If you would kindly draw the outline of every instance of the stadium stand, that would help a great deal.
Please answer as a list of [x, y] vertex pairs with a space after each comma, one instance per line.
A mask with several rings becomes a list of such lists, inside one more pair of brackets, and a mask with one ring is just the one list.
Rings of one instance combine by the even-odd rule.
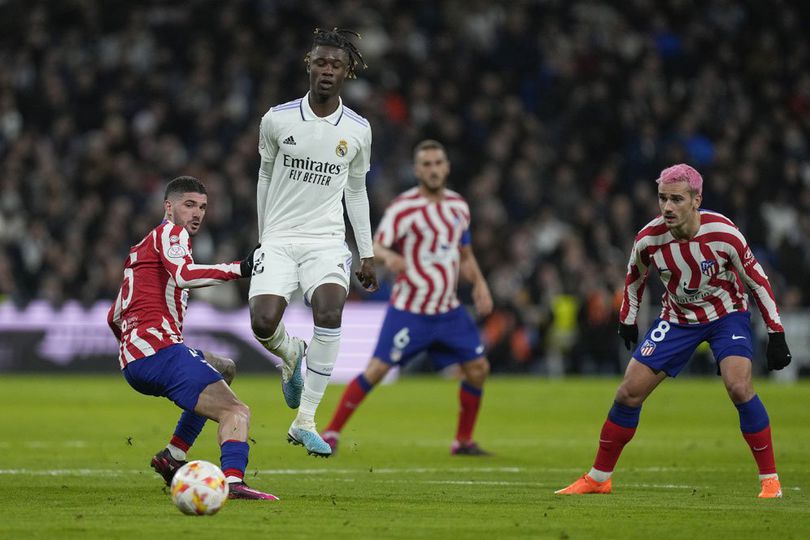
[[[498, 307], [482, 324], [494, 370], [557, 373], [617, 372], [624, 357], [614, 336], [617, 304], [633, 234], [656, 209], [654, 179], [663, 167], [684, 160], [699, 169], [707, 180], [704, 206], [730, 216], [743, 230], [770, 277], [784, 314], [810, 310], [810, 95], [810, 60], [800, 9], [795, 2], [652, 2], [641, 0], [617, 3], [536, 1], [501, 3], [478, 0], [440, 2], [381, 1], [373, 9], [353, 0], [268, 1], [110, 4], [78, 1], [0, 4], [0, 300], [23, 306], [36, 299], [58, 305], [73, 299], [88, 305], [115, 296], [124, 254], [158, 219], [164, 181], [184, 173], [204, 179], [213, 199], [205, 230], [195, 241], [195, 257], [200, 262], [235, 259], [256, 241], [255, 189], [258, 121], [267, 108], [305, 93], [302, 57], [315, 26], [332, 24], [358, 29], [369, 69], [345, 89], [347, 103], [370, 120], [374, 130], [372, 166], [368, 179], [374, 225], [391, 197], [411, 185], [411, 145], [425, 137], [440, 139], [449, 148], [453, 169], [451, 184], [472, 202], [474, 247]], [[225, 310], [245, 305], [245, 284], [213, 290], [204, 298]], [[646, 298], [653, 305], [659, 294], [653, 285]]]

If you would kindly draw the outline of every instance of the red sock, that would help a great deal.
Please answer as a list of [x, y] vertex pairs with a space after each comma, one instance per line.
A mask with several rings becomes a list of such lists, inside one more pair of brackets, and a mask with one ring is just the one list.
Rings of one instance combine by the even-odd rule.
[[240, 479], [241, 480], [243, 480], [244, 475], [244, 471], [234, 468], [228, 468], [223, 470], [223, 473], [226, 478], [231, 477], [236, 477]]
[[748, 444], [757, 463], [760, 475], [769, 474], [776, 474], [775, 460], [773, 450], [771, 431], [770, 426], [756, 433], [743, 433], [744, 438]]
[[596, 456], [593, 468], [605, 472], [612, 472], [618, 460], [625, 445], [633, 438], [636, 428], [630, 428], [621, 426], [607, 419], [604, 424], [600, 434], [600, 442], [599, 449]]
[[466, 443], [472, 441], [472, 434], [480, 406], [482, 390], [474, 387], [466, 383], [462, 383], [459, 391], [460, 409], [456, 440], [462, 443]]
[[340, 432], [353, 413], [373, 387], [365, 378], [362, 374], [349, 383], [341, 398], [331, 421], [324, 431], [331, 431]]
[[185, 452], [188, 452], [190, 445], [182, 439], [176, 435], [173, 435], [170, 441], [170, 444], [176, 447]]

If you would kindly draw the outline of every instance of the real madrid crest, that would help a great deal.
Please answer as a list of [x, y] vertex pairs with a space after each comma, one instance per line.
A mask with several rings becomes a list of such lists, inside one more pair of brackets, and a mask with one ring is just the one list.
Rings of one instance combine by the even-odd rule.
[[341, 139], [336, 147], [335, 151], [337, 156], [342, 157], [343, 157], [347, 154], [348, 148], [348, 144], [346, 140]]

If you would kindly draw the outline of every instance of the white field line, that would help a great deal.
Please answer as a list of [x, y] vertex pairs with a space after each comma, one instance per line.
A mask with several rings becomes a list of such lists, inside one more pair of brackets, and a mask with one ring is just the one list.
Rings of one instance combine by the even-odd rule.
[[[590, 450], [594, 447], [595, 439], [589, 437], [585, 439], [543, 439], [541, 444], [537, 438], [512, 438], [500, 439], [493, 448], [497, 451], [501, 449], [523, 449], [527, 448], [536, 449], [548, 447], [573, 449], [572, 448], [586, 448]], [[99, 443], [82, 440], [48, 441], [33, 440], [12, 442], [0, 440], [0, 449], [9, 449], [13, 447], [35, 450], [58, 448], [85, 448], [96, 445]], [[674, 452], [691, 447], [694, 441], [685, 441], [681, 444], [674, 444], [668, 440], [656, 440], [641, 440], [632, 442], [632, 448], [658, 449], [663, 448]], [[447, 449], [450, 445], [446, 439], [422, 439], [409, 443], [415, 447], [429, 449]], [[657, 470], [670, 470], [665, 468]]]
[[[511, 467], [462, 467], [460, 468], [401, 468], [359, 469], [278, 469], [256, 470], [255, 474], [266, 475], [318, 475], [325, 476], [334, 475], [339, 476], [352, 475], [369, 477], [376, 475], [459, 473], [521, 473], [530, 472], [523, 468]], [[142, 469], [80, 469], [0, 469], [0, 475], [21, 476], [89, 476], [118, 477], [130, 475], [141, 475], [147, 472]], [[557, 484], [542, 482], [471, 480], [441, 480], [383, 479], [374, 479], [375, 482], [396, 484], [410, 482], [435, 485], [494, 486], [513, 486], [558, 487]], [[709, 486], [699, 486], [672, 484], [624, 483], [621, 486], [630, 488], [673, 489], [687, 490], [692, 489], [709, 489]], [[538, 469], [538, 472], [551, 473], [569, 473], [582, 472], [578, 468], [550, 468], [548, 469]], [[643, 472], [677, 471], [673, 468], [637, 468], [632, 471]], [[783, 486], [783, 490], [802, 491], [800, 486]], [[337, 478], [342, 481], [355, 482], [356, 478]], [[255, 471], [248, 470], [248, 475], [252, 475]]]
[[[272, 469], [262, 470], [248, 469], [247, 474], [278, 475], [323, 475], [376, 474], [415, 474], [460, 473], [518, 473], [525, 472], [525, 469], [516, 467], [451, 467], [445, 468], [372, 468], [345, 469]], [[100, 476], [111, 475], [118, 476], [143, 474], [147, 469], [88, 469], [84, 468], [74, 469], [0, 469], [0, 475], [24, 475], [47, 476], [69, 475], [76, 476]], [[572, 472], [579, 469], [571, 469], [564, 472]]]

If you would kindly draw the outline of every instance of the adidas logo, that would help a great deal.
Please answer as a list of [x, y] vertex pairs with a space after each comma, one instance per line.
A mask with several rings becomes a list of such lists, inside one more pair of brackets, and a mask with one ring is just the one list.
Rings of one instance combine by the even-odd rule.
[[294, 145], [296, 145], [296, 143], [293, 136], [292, 135], [282, 141], [283, 144]]

